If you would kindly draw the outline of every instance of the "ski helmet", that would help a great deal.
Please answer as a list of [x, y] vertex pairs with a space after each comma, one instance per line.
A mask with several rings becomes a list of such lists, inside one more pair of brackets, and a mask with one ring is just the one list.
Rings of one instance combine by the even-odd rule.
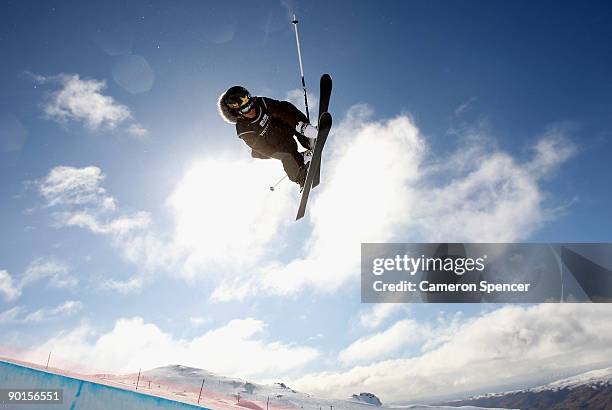
[[247, 89], [241, 86], [233, 86], [227, 90], [223, 97], [223, 102], [227, 107], [235, 112], [239, 113], [244, 114], [248, 112], [252, 109], [255, 99], [251, 95]]

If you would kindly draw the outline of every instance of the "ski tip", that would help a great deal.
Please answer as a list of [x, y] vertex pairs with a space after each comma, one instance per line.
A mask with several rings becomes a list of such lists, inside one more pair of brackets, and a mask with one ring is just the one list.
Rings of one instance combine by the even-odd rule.
[[301, 219], [305, 216], [305, 208], [303, 209], [300, 208], [298, 211], [298, 212], [295, 219], [297, 221]]

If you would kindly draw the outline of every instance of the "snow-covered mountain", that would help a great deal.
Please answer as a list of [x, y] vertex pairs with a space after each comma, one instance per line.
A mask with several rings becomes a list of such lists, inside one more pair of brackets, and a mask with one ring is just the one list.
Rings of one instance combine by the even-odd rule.
[[379, 407], [382, 406], [382, 403], [378, 397], [372, 393], [363, 392], [359, 394], [353, 394], [350, 400], [369, 404]]
[[590, 371], [574, 376], [566, 378], [534, 388], [529, 390], [534, 392], [550, 390], [555, 391], [563, 389], [572, 389], [584, 386], [595, 388], [608, 386], [608, 385], [612, 384], [612, 367], [609, 367]]
[[532, 388], [492, 394], [474, 396], [464, 400], [453, 401], [445, 404], [459, 406], [463, 405], [492, 406], [505, 408], [567, 410], [580, 409], [591, 409], [612, 410], [612, 367], [590, 371]]
[[[200, 403], [212, 409], [247, 408], [254, 410], [300, 409], [323, 410], [389, 410], [398, 408], [391, 406], [385, 406], [375, 394], [371, 393], [356, 392], [353, 396], [345, 400], [323, 399], [295, 390], [281, 381], [268, 385], [254, 383], [243, 379], [220, 376], [205, 370], [178, 365], [171, 365], [142, 372], [138, 380], [139, 390], [154, 395], [163, 394], [167, 396], [175, 396], [182, 401], [189, 402], [195, 402], [201, 397]], [[120, 376], [102, 375], [106, 381], [111, 381], [117, 384], [134, 384], [138, 376], [134, 374]], [[432, 410], [450, 410], [456, 407], [440, 406], [411, 405], [400, 407], [404, 409], [417, 410], [423, 409]], [[482, 410], [482, 407], [462, 407], [462, 410]]]

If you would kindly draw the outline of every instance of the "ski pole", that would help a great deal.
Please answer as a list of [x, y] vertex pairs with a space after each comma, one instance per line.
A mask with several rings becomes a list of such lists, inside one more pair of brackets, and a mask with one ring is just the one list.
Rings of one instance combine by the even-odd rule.
[[270, 191], [275, 191], [275, 189], [286, 177], [287, 179], [287, 175], [285, 175], [280, 179], [272, 186], [270, 186]]
[[301, 80], [305, 102], [306, 114], [308, 120], [310, 123], [309, 114], [308, 104], [307, 97], [307, 93], [304, 74], [302, 61], [301, 50], [298, 31], [298, 21], [294, 13], [292, 24], [294, 25], [298, 57], [299, 66], [300, 70]]

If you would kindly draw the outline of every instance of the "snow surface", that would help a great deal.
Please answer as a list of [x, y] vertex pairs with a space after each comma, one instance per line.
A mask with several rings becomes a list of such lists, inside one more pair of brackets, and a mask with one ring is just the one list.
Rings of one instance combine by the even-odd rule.
[[[354, 410], [372, 410], [379, 409], [383, 410], [396, 409], [401, 407], [378, 406], [351, 398], [346, 400], [326, 399], [315, 397], [309, 394], [297, 391], [281, 381], [270, 385], [257, 384], [243, 379], [220, 376], [205, 370], [176, 365], [172, 365], [143, 372], [141, 377], [145, 380], [154, 380], [162, 384], [180, 385], [192, 389], [199, 390], [204, 380], [204, 386], [203, 390], [208, 397], [216, 395], [233, 398], [235, 405], [246, 407], [257, 410], [255, 405], [262, 409], [266, 409], [266, 405], [271, 409]], [[444, 410], [457, 409], [457, 407], [411, 405], [400, 408], [414, 410], [424, 409], [431, 410]], [[461, 407], [462, 410], [483, 410], [483, 407]], [[214, 405], [208, 405], [215, 409]]]

